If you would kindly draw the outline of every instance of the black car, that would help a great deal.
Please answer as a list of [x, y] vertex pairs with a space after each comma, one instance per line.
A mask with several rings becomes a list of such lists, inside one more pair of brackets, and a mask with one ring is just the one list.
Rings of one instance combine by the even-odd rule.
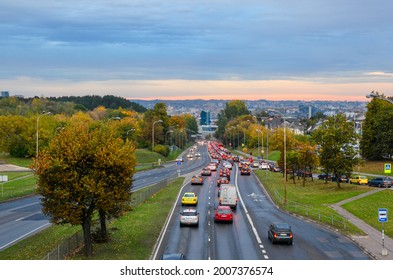
[[293, 234], [290, 226], [286, 223], [279, 222], [275, 222], [270, 225], [268, 232], [268, 236], [269, 240], [271, 240], [274, 245], [274, 243], [283, 242], [288, 243], [292, 245], [293, 243]]
[[388, 188], [392, 187], [393, 183], [392, 179], [388, 177], [378, 177], [373, 179], [372, 179], [368, 181], [368, 185], [371, 186], [375, 186], [381, 188], [381, 187]]
[[331, 181], [337, 181], [338, 178], [339, 183], [340, 182], [350, 183], [349, 182], [350, 178], [349, 177], [345, 175], [342, 175], [337, 178], [335, 177], [337, 176], [332, 176], [331, 179]]
[[242, 175], [250, 175], [251, 173], [251, 171], [249, 167], [245, 168], [243, 168], [245, 167], [241, 168], [240, 173]]
[[323, 174], [319, 174], [318, 177], [319, 180], [326, 180], [330, 181], [332, 177], [332, 176], [333, 175], [329, 174], [321, 173]]

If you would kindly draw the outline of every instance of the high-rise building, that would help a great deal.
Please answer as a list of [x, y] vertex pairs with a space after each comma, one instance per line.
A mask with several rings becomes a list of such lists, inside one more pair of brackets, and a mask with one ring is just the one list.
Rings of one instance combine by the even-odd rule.
[[1, 91], [1, 97], [4, 98], [9, 97], [9, 91]]
[[211, 125], [210, 112], [211, 111], [208, 111], [202, 110], [200, 114], [200, 125]]

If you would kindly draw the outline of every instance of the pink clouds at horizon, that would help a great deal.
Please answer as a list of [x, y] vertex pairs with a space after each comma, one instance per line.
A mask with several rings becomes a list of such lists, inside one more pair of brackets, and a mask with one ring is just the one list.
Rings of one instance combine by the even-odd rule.
[[28, 97], [37, 96], [50, 97], [59, 96], [106, 95], [120, 96], [129, 99], [165, 99], [169, 100], [180, 99], [232, 99], [255, 100], [261, 99], [274, 100], [303, 100], [307, 101], [316, 100], [349, 101], [367, 101], [366, 95], [373, 90], [384, 92], [388, 97], [393, 90], [393, 84], [385, 82], [370, 83], [372, 82], [356, 83], [320, 82], [297, 80], [268, 80], [264, 81], [250, 80], [134, 80], [79, 81], [55, 80], [50, 81], [27, 78], [21, 78], [13, 80], [1, 80], [2, 90], [10, 91], [10, 95], [22, 95]]

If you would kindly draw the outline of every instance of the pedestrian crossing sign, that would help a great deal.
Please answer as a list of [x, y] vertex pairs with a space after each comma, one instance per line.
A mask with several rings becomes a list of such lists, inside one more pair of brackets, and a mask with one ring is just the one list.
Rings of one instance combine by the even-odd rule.
[[391, 165], [392, 164], [389, 163], [385, 164], [384, 173], [391, 173]]

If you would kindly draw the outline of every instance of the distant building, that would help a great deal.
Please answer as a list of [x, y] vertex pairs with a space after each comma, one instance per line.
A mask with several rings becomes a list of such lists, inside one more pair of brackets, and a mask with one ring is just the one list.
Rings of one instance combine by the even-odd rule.
[[310, 118], [316, 115], [319, 110], [314, 106], [302, 104], [300, 104], [299, 107], [299, 116], [303, 118]]
[[202, 110], [200, 114], [200, 125], [203, 126], [207, 126], [211, 125], [210, 111], [208, 111]]
[[1, 93], [1, 97], [4, 98], [10, 97], [9, 96], [9, 91], [2, 91]]

